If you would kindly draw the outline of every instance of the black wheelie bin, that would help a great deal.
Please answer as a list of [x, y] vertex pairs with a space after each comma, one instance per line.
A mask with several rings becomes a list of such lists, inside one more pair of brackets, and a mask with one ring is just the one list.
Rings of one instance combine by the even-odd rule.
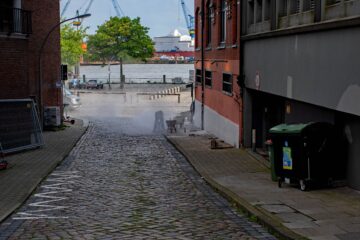
[[333, 153], [336, 148], [335, 143], [335, 136], [332, 124], [320, 122], [315, 123], [299, 124], [282, 124], [274, 127], [269, 130], [271, 140], [273, 144], [274, 164], [275, 172], [278, 178], [278, 184], [280, 188], [284, 182], [288, 184], [298, 183], [302, 191], [308, 190], [310, 185], [314, 183], [325, 184], [331, 184], [334, 175], [336, 170], [336, 158]]

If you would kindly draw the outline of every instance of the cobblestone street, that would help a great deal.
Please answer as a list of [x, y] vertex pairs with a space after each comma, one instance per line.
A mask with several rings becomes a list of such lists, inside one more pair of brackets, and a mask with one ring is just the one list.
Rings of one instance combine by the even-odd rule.
[[189, 239], [275, 239], [260, 226], [237, 214], [226, 201], [211, 189], [193, 169], [183, 156], [170, 145], [163, 136], [147, 134], [125, 135], [119, 129], [129, 127], [129, 121], [120, 119], [115, 126], [99, 121], [91, 123], [87, 132], [63, 163], [40, 185], [38, 189], [20, 209], [0, 225], [0, 239]]

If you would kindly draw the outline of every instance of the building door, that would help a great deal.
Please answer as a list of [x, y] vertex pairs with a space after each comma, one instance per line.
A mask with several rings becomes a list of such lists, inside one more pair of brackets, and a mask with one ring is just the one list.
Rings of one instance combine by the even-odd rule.
[[265, 142], [269, 137], [269, 131], [272, 127], [284, 122], [284, 107], [285, 103], [284, 99], [269, 94], [254, 92], [253, 95], [253, 105], [252, 128], [256, 130], [256, 147], [265, 149]]

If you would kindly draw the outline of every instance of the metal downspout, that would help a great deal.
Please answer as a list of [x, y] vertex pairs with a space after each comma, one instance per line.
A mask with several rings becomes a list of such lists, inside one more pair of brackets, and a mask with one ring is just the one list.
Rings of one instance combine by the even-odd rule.
[[205, 0], [201, 0], [201, 72], [202, 76], [201, 89], [201, 99], [202, 103], [201, 108], [201, 129], [204, 130], [204, 102], [205, 94], [204, 96], [205, 84], [205, 80], [204, 54], [204, 35], [205, 9]]

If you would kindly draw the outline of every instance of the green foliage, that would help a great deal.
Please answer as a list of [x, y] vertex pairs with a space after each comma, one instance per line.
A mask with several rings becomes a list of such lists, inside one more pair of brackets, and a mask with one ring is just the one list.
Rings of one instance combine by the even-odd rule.
[[89, 36], [88, 47], [89, 54], [92, 60], [96, 60], [106, 62], [106, 61], [124, 59], [122, 60], [133, 59], [140, 59], [144, 60], [147, 58], [152, 57], [154, 50], [153, 42], [148, 35], [148, 28], [141, 25], [140, 18], [131, 19], [128, 17], [111, 17], [110, 20], [100, 26], [99, 25], [95, 35]]
[[85, 53], [81, 46], [84, 38], [86, 37], [86, 28], [80, 27], [79, 29], [75, 29], [71, 24], [66, 24], [61, 27], [61, 59], [63, 64], [68, 64], [70, 67], [75, 65], [79, 62], [80, 58], [80, 56], [84, 54]]

